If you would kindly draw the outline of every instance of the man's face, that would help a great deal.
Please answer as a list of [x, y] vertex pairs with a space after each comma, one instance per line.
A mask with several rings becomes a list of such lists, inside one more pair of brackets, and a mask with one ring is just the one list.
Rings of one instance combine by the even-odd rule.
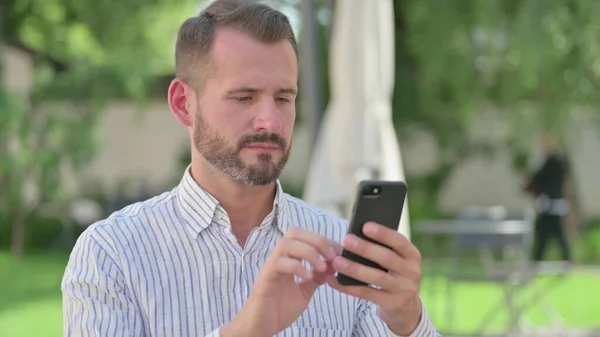
[[278, 178], [286, 163], [290, 153], [295, 116], [295, 102], [298, 74], [297, 58], [291, 44], [286, 40], [272, 44], [265, 44], [254, 40], [245, 34], [229, 29], [221, 29], [216, 34], [211, 53], [212, 65], [212, 76], [205, 81], [197, 103], [196, 115], [193, 127], [193, 140], [196, 148], [206, 161], [235, 180], [251, 185], [265, 185], [273, 182]]

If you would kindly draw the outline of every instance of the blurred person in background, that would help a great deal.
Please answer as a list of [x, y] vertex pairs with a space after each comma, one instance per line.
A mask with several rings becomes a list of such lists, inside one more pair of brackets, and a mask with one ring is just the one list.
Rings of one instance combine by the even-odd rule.
[[566, 261], [571, 261], [570, 248], [563, 224], [563, 220], [569, 211], [569, 204], [565, 197], [564, 187], [567, 176], [568, 164], [567, 160], [560, 152], [556, 143], [548, 133], [542, 132], [539, 137], [540, 145], [544, 153], [545, 157], [544, 161], [540, 168], [531, 176], [526, 189], [529, 193], [536, 197], [537, 210], [538, 214], [535, 225], [534, 246], [533, 257], [535, 261], [542, 261], [550, 239], [555, 238], [560, 244], [562, 259]]
[[[278, 11], [251, 1], [216, 0], [197, 16], [187, 20], [180, 28], [176, 45], [176, 76], [168, 91], [169, 106], [175, 118], [189, 133], [192, 152], [192, 160], [177, 188], [151, 199], [131, 205], [92, 225], [80, 236], [72, 252], [62, 281], [65, 336], [72, 336], [300, 336], [440, 336], [428, 316], [419, 296], [421, 273], [421, 255], [417, 248], [400, 233], [374, 223], [365, 225], [365, 235], [386, 245], [380, 246], [346, 233], [348, 223], [284, 193], [278, 179], [290, 153], [294, 123], [298, 76], [298, 54], [296, 40], [287, 17]], [[342, 257], [339, 241], [344, 248], [386, 267], [387, 272], [354, 263]], [[341, 272], [375, 286], [340, 286], [334, 275]]]

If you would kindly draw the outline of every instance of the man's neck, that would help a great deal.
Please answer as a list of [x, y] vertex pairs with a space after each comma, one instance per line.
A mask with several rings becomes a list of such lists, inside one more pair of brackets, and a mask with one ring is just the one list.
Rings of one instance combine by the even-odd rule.
[[238, 229], [243, 232], [248, 231], [255, 227], [259, 226], [267, 215], [272, 211], [276, 190], [275, 183], [262, 186], [252, 186], [234, 180], [217, 170], [202, 163], [193, 162], [191, 168], [191, 173], [193, 178], [200, 186], [217, 199], [228, 215], [234, 230]]

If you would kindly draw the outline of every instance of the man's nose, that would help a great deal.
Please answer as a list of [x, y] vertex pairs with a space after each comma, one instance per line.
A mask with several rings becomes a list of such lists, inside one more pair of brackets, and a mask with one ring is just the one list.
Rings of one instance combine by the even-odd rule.
[[275, 100], [269, 99], [256, 106], [257, 112], [253, 125], [255, 131], [260, 132], [266, 132], [273, 133], [281, 131], [282, 127], [281, 120], [279, 116], [279, 112]]

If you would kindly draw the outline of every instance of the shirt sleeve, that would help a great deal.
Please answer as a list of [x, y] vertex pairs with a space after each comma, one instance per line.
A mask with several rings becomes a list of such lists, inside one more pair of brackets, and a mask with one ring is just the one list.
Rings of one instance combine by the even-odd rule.
[[124, 277], [115, 258], [108, 253], [93, 237], [93, 233], [90, 228], [81, 235], [74, 247], [64, 274], [61, 287], [63, 295], [64, 336], [91, 336], [95, 337], [122, 336], [144, 336], [142, 314], [128, 293]]
[[422, 307], [422, 312], [421, 319], [414, 332], [408, 336], [400, 336], [393, 333], [381, 319], [377, 312], [377, 306], [372, 303], [364, 301], [360, 306], [356, 323], [354, 328], [353, 337], [381, 336], [396, 337], [442, 337], [439, 332], [433, 324], [428, 315], [424, 305]]

